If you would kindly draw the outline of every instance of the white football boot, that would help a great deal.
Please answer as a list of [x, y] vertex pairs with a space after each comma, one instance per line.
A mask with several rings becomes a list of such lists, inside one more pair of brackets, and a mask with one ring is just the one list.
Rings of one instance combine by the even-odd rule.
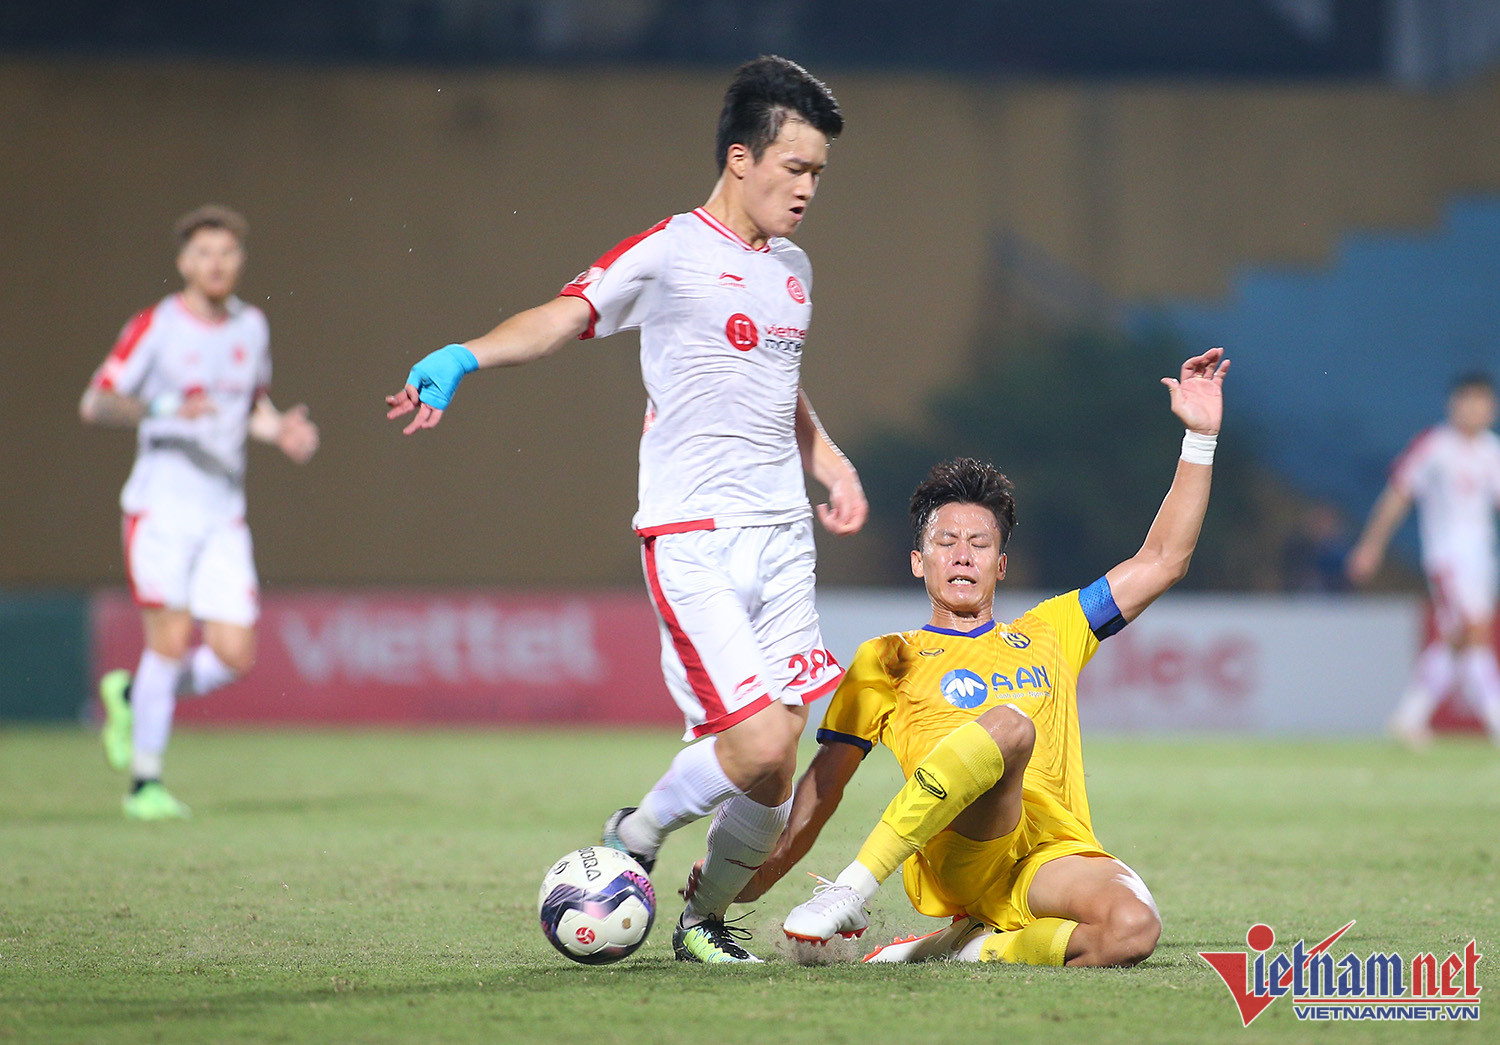
[[896, 939], [893, 943], [880, 946], [861, 960], [865, 963], [912, 963], [955, 958], [966, 943], [990, 932], [989, 927], [973, 917], [959, 916], [951, 925], [920, 936], [915, 935]]
[[861, 894], [853, 887], [825, 881], [816, 887], [812, 898], [794, 908], [786, 917], [783, 928], [787, 937], [807, 942], [826, 943], [836, 936], [852, 938], [861, 936], [868, 926], [868, 916]]

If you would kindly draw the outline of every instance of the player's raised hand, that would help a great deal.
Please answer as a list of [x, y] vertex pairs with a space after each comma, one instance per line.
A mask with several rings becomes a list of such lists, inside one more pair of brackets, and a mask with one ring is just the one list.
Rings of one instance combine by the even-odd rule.
[[868, 503], [856, 473], [850, 467], [829, 486], [829, 502], [815, 506], [818, 519], [829, 532], [837, 536], [853, 534], [861, 529], [868, 515]]
[[437, 425], [464, 375], [478, 369], [478, 361], [469, 349], [460, 344], [450, 344], [426, 356], [413, 367], [402, 390], [395, 395], [386, 397], [387, 419], [395, 419], [415, 410], [416, 415], [403, 430], [404, 435]]
[[1172, 411], [1189, 430], [1205, 435], [1216, 435], [1220, 429], [1223, 408], [1222, 383], [1230, 363], [1222, 348], [1216, 347], [1200, 355], [1186, 360], [1182, 366], [1179, 378], [1163, 378], [1160, 382], [1169, 389]]
[[298, 404], [282, 413], [276, 440], [277, 446], [295, 463], [304, 464], [313, 456], [320, 444], [319, 428], [308, 418], [308, 409], [305, 404]]

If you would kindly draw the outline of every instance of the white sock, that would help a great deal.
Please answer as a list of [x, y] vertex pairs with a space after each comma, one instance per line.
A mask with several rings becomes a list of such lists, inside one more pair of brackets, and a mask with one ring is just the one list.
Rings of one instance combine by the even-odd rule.
[[1419, 655], [1414, 669], [1412, 682], [1403, 695], [1393, 715], [1393, 719], [1398, 725], [1411, 730], [1427, 730], [1431, 715], [1453, 684], [1456, 676], [1455, 658], [1452, 650], [1443, 640], [1436, 640], [1425, 648]]
[[1460, 670], [1464, 682], [1466, 694], [1480, 715], [1492, 739], [1500, 743], [1500, 666], [1497, 662], [1494, 650], [1487, 646], [1472, 646], [1465, 650], [1460, 656]]
[[869, 900], [878, 890], [880, 883], [871, 871], [858, 861], [854, 861], [843, 870], [836, 879], [836, 884], [849, 886], [857, 890], [864, 900]]
[[669, 769], [642, 801], [636, 812], [624, 818], [618, 828], [621, 840], [634, 852], [651, 854], [656, 852], [667, 834], [710, 813], [728, 799], [742, 793], [723, 772], [715, 751], [715, 738], [711, 737], [688, 746], [678, 753]]
[[157, 779], [161, 776], [163, 758], [170, 736], [175, 705], [175, 693], [184, 662], [165, 657], [147, 648], [143, 653], [130, 685], [130, 699], [133, 723], [132, 775], [137, 779]]
[[183, 697], [202, 696], [235, 680], [238, 676], [238, 672], [226, 665], [207, 644], [200, 644], [189, 655], [178, 684], [177, 695]]
[[776, 807], [763, 806], [742, 794], [723, 802], [708, 833], [707, 857], [695, 892], [683, 916], [683, 925], [690, 926], [706, 918], [722, 919], [731, 904], [775, 846], [789, 818], [791, 798]]

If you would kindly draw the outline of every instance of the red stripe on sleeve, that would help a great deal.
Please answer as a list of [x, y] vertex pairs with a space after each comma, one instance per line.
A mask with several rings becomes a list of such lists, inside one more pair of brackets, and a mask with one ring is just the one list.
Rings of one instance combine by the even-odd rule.
[[588, 328], [579, 336], [580, 340], [591, 339], [594, 335], [599, 313], [586, 294], [587, 288], [598, 280], [608, 268], [616, 262], [622, 255], [648, 237], [664, 229], [671, 219], [667, 218], [647, 229], [623, 240], [596, 260], [590, 268], [582, 272], [561, 289], [559, 296], [576, 296], [590, 305], [591, 319]]
[[152, 324], [155, 313], [155, 306], [141, 311], [126, 324], [105, 362], [96, 375], [95, 380], [95, 387], [110, 391], [114, 390], [115, 384], [114, 378], [121, 367], [134, 351]]
[[1405, 470], [1426, 443], [1430, 441], [1437, 431], [1437, 425], [1426, 429], [1413, 438], [1407, 446], [1391, 465], [1388, 478], [1404, 490], [1407, 485], [1407, 478], [1404, 474]]

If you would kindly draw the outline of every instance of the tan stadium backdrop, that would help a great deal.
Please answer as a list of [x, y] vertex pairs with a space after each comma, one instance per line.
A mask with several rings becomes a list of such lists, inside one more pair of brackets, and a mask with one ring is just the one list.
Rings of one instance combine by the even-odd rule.
[[[251, 517], [262, 575], [269, 584], [498, 584], [560, 589], [638, 584], [638, 551], [628, 527], [634, 499], [634, 453], [643, 405], [632, 337], [580, 345], [526, 370], [469, 381], [440, 431], [405, 441], [383, 419], [379, 397], [395, 388], [416, 356], [545, 298], [618, 239], [704, 199], [713, 179], [711, 132], [726, 72], [579, 70], [458, 72], [7, 58], [0, 66], [0, 347], [11, 400], [0, 416], [0, 586], [120, 584], [116, 497], [133, 452], [128, 434], [80, 427], [76, 397], [127, 317], [175, 286], [167, 228], [178, 213], [210, 199], [243, 208], [254, 225], [244, 296], [266, 308], [272, 327], [278, 403], [309, 402], [324, 431], [324, 451], [302, 472], [262, 451], [251, 458]], [[1011, 85], [820, 71], [838, 92], [849, 122], [801, 240], [814, 259], [816, 316], [805, 362], [805, 383], [835, 439], [851, 443], [877, 423], [910, 420], [927, 390], [962, 373], [988, 296], [986, 248], [997, 229], [1010, 229], [1123, 299], [1217, 294], [1238, 265], [1266, 260], [1318, 262], [1346, 228], [1430, 226], [1452, 193], [1500, 188], [1499, 79], [1432, 96], [1370, 86]], [[823, 546], [824, 582], [860, 584], [875, 542], [862, 537]]]

